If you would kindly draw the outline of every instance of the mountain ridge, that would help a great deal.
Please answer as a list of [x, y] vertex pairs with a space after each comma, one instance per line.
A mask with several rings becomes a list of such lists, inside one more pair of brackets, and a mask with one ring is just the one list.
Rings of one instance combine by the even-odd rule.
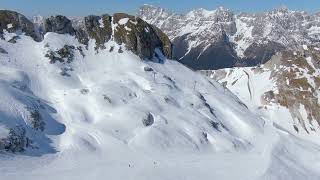
[[[174, 45], [174, 58], [194, 69], [199, 70], [227, 68], [235, 66], [252, 66], [265, 63], [276, 53], [286, 49], [293, 50], [301, 50], [303, 44], [319, 46], [320, 26], [320, 19], [319, 14], [314, 14], [310, 15], [305, 12], [293, 11], [286, 8], [281, 8], [266, 12], [257, 14], [242, 13], [236, 14], [229, 10], [222, 8], [210, 11], [202, 9], [196, 9], [184, 14], [178, 14], [169, 12], [162, 8], [154, 6], [142, 6], [138, 12], [138, 16], [150, 23], [158, 27], [167, 33]], [[220, 58], [219, 53], [225, 54]]]
[[[152, 59], [155, 55], [155, 49], [159, 48], [162, 53], [168, 58], [170, 59], [172, 54], [171, 43], [167, 36], [160, 30], [153, 26], [145, 22], [140, 18], [123, 13], [116, 13], [111, 16], [107, 14], [101, 16], [91, 15], [71, 21], [71, 20], [64, 16], [60, 15], [53, 16], [46, 18], [39, 16], [34, 17], [33, 22], [29, 20], [23, 15], [14, 11], [4, 10], [0, 10], [0, 20], [1, 24], [0, 29], [0, 36], [4, 39], [3, 35], [4, 31], [11, 32], [16, 32], [21, 31], [20, 34], [23, 33], [30, 36], [37, 41], [41, 41], [44, 39], [44, 35], [49, 32], [54, 32], [60, 34], [69, 34], [76, 37], [80, 43], [87, 45], [90, 39], [94, 39], [96, 42], [96, 50], [104, 48], [102, 45], [112, 39], [120, 45], [123, 44], [125, 48], [131, 50], [143, 59]], [[17, 36], [9, 40], [13, 42], [19, 37]], [[119, 21], [124, 20], [123, 23]]]

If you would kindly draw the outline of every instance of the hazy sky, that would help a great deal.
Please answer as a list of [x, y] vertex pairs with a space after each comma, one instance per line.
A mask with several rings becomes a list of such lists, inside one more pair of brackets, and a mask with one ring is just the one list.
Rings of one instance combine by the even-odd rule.
[[131, 14], [135, 14], [140, 5], [146, 4], [150, 4], [163, 7], [167, 9], [179, 12], [185, 12], [191, 9], [197, 8], [214, 9], [217, 7], [222, 6], [235, 11], [256, 12], [272, 9], [284, 5], [293, 10], [303, 10], [311, 12], [320, 12], [320, 0], [0, 0], [0, 9], [9, 9], [18, 11], [28, 16], [31, 16], [39, 14], [43, 15], [62, 14], [70, 16], [79, 16], [91, 14], [97, 14], [119, 12], [126, 12]]

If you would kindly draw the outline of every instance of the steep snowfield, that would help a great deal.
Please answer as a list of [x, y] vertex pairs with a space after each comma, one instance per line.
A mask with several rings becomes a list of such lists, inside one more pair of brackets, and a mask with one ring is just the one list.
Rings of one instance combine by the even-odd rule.
[[[154, 61], [141, 61], [139, 57], [128, 51], [120, 53], [116, 50], [120, 47], [111, 41], [106, 44], [106, 49], [96, 52], [93, 41], [89, 42], [88, 50], [72, 36], [47, 33], [42, 42], [35, 42], [29, 37], [21, 36], [15, 44], [0, 39], [0, 47], [8, 52], [0, 55], [0, 123], [1, 137], [6, 138], [10, 130], [19, 127], [25, 130], [24, 134], [31, 142], [24, 152], [16, 153], [1, 152], [0, 157], [0, 179], [31, 179], [140, 179], [169, 179], [286, 179], [320, 179], [320, 147], [307, 141], [303, 141], [288, 132], [273, 125], [271, 121], [263, 119], [249, 110], [237, 97], [217, 83], [212, 81], [174, 61], [166, 60], [162, 64]], [[56, 62], [52, 65], [45, 56], [48, 51], [57, 51], [66, 45], [77, 47], [73, 50], [74, 58], [71, 62]], [[78, 47], [82, 47], [82, 55]], [[114, 51], [109, 51], [113, 45]], [[6, 37], [12, 36], [6, 33]]]

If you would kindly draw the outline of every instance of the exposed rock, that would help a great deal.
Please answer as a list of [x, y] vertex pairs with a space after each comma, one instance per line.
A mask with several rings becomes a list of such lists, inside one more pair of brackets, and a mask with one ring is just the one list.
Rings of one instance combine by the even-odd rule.
[[112, 104], [112, 100], [110, 99], [111, 98], [106, 95], [103, 95], [104, 100], [105, 100], [110, 104]]
[[149, 114], [142, 120], [143, 125], [147, 127], [152, 125], [154, 122], [154, 118], [152, 114], [151, 113], [147, 113]]
[[125, 44], [125, 47], [141, 57], [142, 58], [152, 59], [155, 55], [155, 49], [158, 47], [167, 58], [171, 58], [171, 44], [167, 37], [166, 39], [163, 33], [162, 35], [159, 30], [155, 30], [155, 28], [139, 18], [122, 13], [118, 13], [113, 15], [113, 26], [115, 26], [114, 35], [114, 40], [119, 44]]
[[[84, 18], [84, 29], [77, 29], [77, 36], [79, 40], [80, 38], [80, 42], [84, 42], [86, 45], [89, 38], [95, 39], [97, 47], [103, 47], [104, 43], [105, 43], [110, 40], [112, 33], [111, 21], [111, 17], [108, 15], [96, 16], [92, 15]], [[84, 34], [78, 33], [80, 32], [85, 33], [87, 37], [84, 37]]]
[[59, 54], [61, 58], [66, 59], [67, 59], [68, 64], [69, 63], [72, 62], [74, 58], [74, 54], [73, 53], [75, 49], [75, 47], [73, 46], [65, 45], [64, 47], [57, 51], [57, 54]]
[[20, 152], [24, 151], [26, 147], [27, 147], [31, 144], [31, 140], [27, 137], [26, 136], [26, 131], [23, 127], [19, 126], [15, 126], [17, 127], [10, 129], [8, 136], [6, 138], [0, 139], [0, 148], [4, 148], [0, 150], [3, 150], [11, 152]]
[[[297, 118], [304, 129], [308, 132], [307, 126], [311, 125], [311, 129], [316, 129], [316, 128], [312, 121], [316, 121], [320, 126], [320, 107], [318, 94], [320, 93], [319, 89], [320, 85], [319, 76], [319, 70], [320, 66], [312, 60], [317, 58], [319, 52], [312, 50], [304, 53], [308, 53], [308, 57], [299, 56], [290, 51], [284, 51], [276, 57], [272, 59], [266, 65], [267, 67], [274, 68], [274, 66], [278, 67], [282, 66], [282, 70], [277, 71], [273, 71], [272, 78], [276, 81], [278, 89], [278, 93], [273, 94], [273, 98], [269, 99], [268, 93], [264, 94], [266, 98], [265, 100], [270, 103], [275, 102], [289, 109], [291, 113], [292, 117]], [[300, 105], [304, 108], [307, 114], [307, 117], [303, 117], [302, 113], [300, 111]], [[305, 122], [306, 119], [310, 122]], [[278, 58], [278, 57], [280, 57], [280, 62]]]
[[7, 41], [11, 43], [16, 43], [19, 38], [19, 36], [15, 36], [13, 37], [9, 40]]
[[8, 52], [4, 49], [0, 47], [0, 53], [4, 54], [8, 54]]
[[55, 51], [49, 50], [45, 56], [46, 57], [50, 59], [50, 63], [54, 64], [55, 62], [59, 61], [61, 63], [65, 62], [70, 63], [73, 61], [74, 57], [74, 53], [75, 47], [73, 46], [65, 45], [65, 46], [57, 51]]
[[[35, 40], [39, 40], [43, 37], [38, 38], [38, 36], [43, 35], [48, 32], [52, 32], [62, 34], [68, 34], [76, 36], [76, 37], [80, 43], [87, 45], [90, 39], [94, 39], [96, 43], [96, 49], [105, 49], [104, 44], [112, 39], [113, 40], [120, 45], [133, 52], [143, 59], [147, 59], [151, 60], [155, 57], [159, 62], [163, 61], [158, 49], [166, 57], [172, 59], [172, 46], [169, 39], [161, 30], [137, 17], [122, 13], [117, 13], [112, 16], [105, 14], [101, 16], [96, 16], [92, 15], [88, 16], [76, 23], [74, 23], [66, 17], [61, 15], [52, 16], [44, 20], [36, 23], [35, 25], [22, 15], [11, 11], [0, 11], [0, 33], [2, 34], [4, 30], [11, 32], [16, 32], [20, 31], [26, 33], [26, 35], [32, 36]], [[52, 64], [57, 61], [64, 62], [64, 59], [71, 61], [73, 57], [68, 46], [56, 52], [50, 52], [45, 56], [51, 59]], [[19, 34], [18, 35], [9, 41], [15, 44]], [[45, 32], [35, 32], [34, 26], [37, 26], [37, 30]], [[121, 53], [125, 50], [121, 48], [116, 50]], [[113, 51], [114, 47], [111, 47], [110, 51]], [[84, 56], [83, 51], [81, 54]]]
[[154, 69], [148, 66], [145, 66], [144, 69], [144, 71], [148, 72], [152, 72], [153, 70]]
[[75, 34], [75, 30], [73, 29], [71, 21], [66, 17], [61, 15], [56, 15], [58, 16], [51, 16], [50, 18], [46, 19], [44, 24], [45, 28], [45, 32], [54, 32], [60, 34], [68, 34], [73, 35]]
[[28, 110], [30, 113], [30, 115], [29, 120], [30, 118], [32, 128], [34, 128], [36, 130], [44, 131], [46, 123], [44, 122], [42, 117], [39, 111], [38, 110], [34, 110], [29, 108]]
[[172, 54], [173, 56], [173, 46], [170, 40], [166, 34], [158, 28], [157, 27], [152, 25], [151, 27], [152, 27], [159, 38], [162, 44], [162, 51], [165, 57], [169, 58], [167, 59], [171, 59], [173, 58]]
[[279, 43], [273, 42], [267, 42], [269, 43], [260, 44], [254, 43], [248, 47], [244, 53], [245, 57], [238, 62], [237, 63], [238, 66], [252, 66], [266, 63], [267, 61], [271, 59], [273, 55], [274, 55], [278, 52], [285, 50], [285, 47]]
[[17, 33], [17, 35], [20, 35], [21, 33], [25, 33], [26, 35], [31, 36], [34, 40], [39, 41], [41, 40], [41, 38], [37, 36], [36, 32], [35, 31], [33, 23], [24, 16], [23, 15], [13, 11], [5, 10], [0, 10], [0, 35], [1, 37], [4, 31], [5, 30], [11, 33]]
[[80, 92], [81, 94], [85, 95], [89, 93], [89, 89], [81, 89]]
[[[320, 60], [320, 48], [317, 46], [308, 46], [300, 51], [296, 51], [286, 50], [279, 52], [264, 64], [259, 66], [253, 67], [224, 69], [212, 71], [204, 71], [203, 73], [220, 82], [226, 85], [226, 87], [241, 97], [243, 101], [249, 104], [252, 102], [252, 98], [257, 98], [258, 102], [257, 108], [265, 114], [272, 114], [276, 116], [287, 117], [289, 122], [292, 124], [292, 129], [298, 132], [304, 131], [310, 133], [313, 131], [319, 131], [320, 127], [320, 101], [319, 97], [320, 91], [320, 64], [318, 63]], [[285, 110], [275, 110], [279, 107]]]
[[46, 55], [44, 56], [50, 59], [50, 63], [53, 64], [57, 62], [58, 61], [61, 63], [65, 61], [61, 58], [57, 56], [59, 55], [55, 52], [53, 51], [48, 51]]
[[[175, 38], [173, 41], [174, 46], [173, 47], [173, 59], [178, 59], [182, 63], [191, 68], [195, 70], [208, 70], [224, 68], [229, 67], [234, 67], [239, 59], [236, 55], [233, 48], [233, 44], [228, 41], [228, 38], [224, 31], [223, 31], [216, 35], [211, 45], [207, 46], [205, 50], [202, 50], [203, 47], [201, 46], [190, 49], [188, 42], [189, 37], [187, 35]], [[200, 54], [199, 55], [199, 51], [202, 51]]]

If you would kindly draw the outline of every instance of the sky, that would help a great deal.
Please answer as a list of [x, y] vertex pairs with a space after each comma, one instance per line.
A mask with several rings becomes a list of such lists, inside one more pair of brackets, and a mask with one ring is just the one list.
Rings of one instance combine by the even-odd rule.
[[100, 14], [107, 13], [111, 14], [115, 12], [125, 12], [131, 14], [135, 14], [140, 6], [144, 4], [149, 4], [162, 7], [177, 12], [182, 13], [197, 8], [204, 8], [210, 10], [222, 6], [237, 12], [261, 12], [283, 6], [285, 6], [293, 10], [304, 10], [312, 13], [316, 12], [320, 12], [320, 0], [0, 0], [0, 9], [8, 9], [17, 11], [27, 16], [40, 15], [48, 16], [51, 15], [62, 14], [68, 16], [82, 16], [92, 14]]

